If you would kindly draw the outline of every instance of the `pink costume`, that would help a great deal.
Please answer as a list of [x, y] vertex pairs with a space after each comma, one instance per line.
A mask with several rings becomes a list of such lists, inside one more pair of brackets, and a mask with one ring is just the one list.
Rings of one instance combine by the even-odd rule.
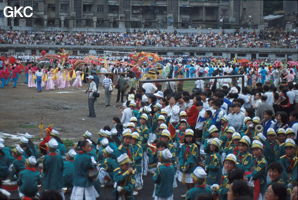
[[64, 73], [65, 73], [65, 88], [69, 88], [71, 86], [69, 78], [70, 78], [70, 74], [69, 71], [66, 70]]
[[34, 73], [33, 73], [32, 69], [29, 69], [28, 72], [28, 86], [29, 88], [36, 87], [36, 84], [34, 79], [33, 78]]
[[82, 86], [81, 71], [77, 71], [76, 73], [76, 77], [72, 85], [74, 87], [78, 87], [76, 88], [82, 87]]
[[57, 75], [58, 77], [57, 81], [58, 79], [58, 88], [61, 89], [65, 88], [66, 84], [65, 85], [66, 81], [64, 77], [65, 71], [59, 71]]
[[46, 90], [54, 90], [55, 88], [55, 86], [53, 78], [53, 73], [52, 72], [48, 72], [48, 78], [46, 84]]

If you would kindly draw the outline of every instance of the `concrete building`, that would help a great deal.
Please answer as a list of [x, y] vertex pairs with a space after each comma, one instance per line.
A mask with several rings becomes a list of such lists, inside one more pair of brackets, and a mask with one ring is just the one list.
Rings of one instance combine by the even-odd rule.
[[263, 23], [263, 0], [166, 0], [38, 0], [0, 0], [0, 2], [6, 1], [8, 5], [13, 6], [28, 5], [33, 7], [34, 15], [31, 19], [9, 19], [5, 22], [7, 26], [51, 27], [78, 28], [83, 27], [98, 28], [102, 27], [111, 28], [160, 28], [164, 29], [183, 28], [211, 28], [226, 27], [255, 26]]

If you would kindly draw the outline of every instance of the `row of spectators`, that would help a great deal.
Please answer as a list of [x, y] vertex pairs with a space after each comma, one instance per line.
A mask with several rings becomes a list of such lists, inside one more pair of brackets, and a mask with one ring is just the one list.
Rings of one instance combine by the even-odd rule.
[[158, 31], [136, 32], [123, 33], [109, 32], [38, 32], [16, 31], [0, 31], [0, 44], [24, 44], [33, 45], [38, 44], [61, 45], [96, 45], [119, 46], [144, 46], [167, 47], [210, 47], [233, 48], [298, 48], [298, 34], [295, 32], [288, 32], [277, 30], [272, 31], [266, 30], [268, 31], [254, 32], [245, 32], [223, 33], [225, 32], [216, 33], [212, 32], [208, 33], [192, 33], [186, 34], [174, 32], [175, 33], [167, 33]]

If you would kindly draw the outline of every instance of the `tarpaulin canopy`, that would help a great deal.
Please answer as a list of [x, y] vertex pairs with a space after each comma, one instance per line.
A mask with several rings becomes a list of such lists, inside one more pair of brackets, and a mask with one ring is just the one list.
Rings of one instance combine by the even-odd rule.
[[264, 16], [264, 18], [262, 19], [267, 20], [273, 20], [278, 19], [284, 16], [282, 15], [267, 15], [269, 16]]

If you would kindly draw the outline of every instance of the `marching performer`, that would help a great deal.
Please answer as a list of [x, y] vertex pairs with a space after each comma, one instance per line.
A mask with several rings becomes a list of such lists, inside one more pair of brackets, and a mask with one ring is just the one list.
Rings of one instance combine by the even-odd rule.
[[199, 195], [202, 194], [212, 194], [212, 192], [210, 188], [206, 186], [206, 180], [207, 174], [203, 168], [199, 166], [194, 170], [193, 174], [192, 172], [192, 177], [194, 184], [195, 182], [195, 186], [188, 191], [186, 195], [186, 200], [197, 200]]
[[168, 148], [158, 152], [158, 162], [159, 160], [157, 167], [153, 176], [153, 180], [156, 185], [155, 188], [154, 200], [173, 200], [173, 183], [175, 175], [175, 171], [176, 171], [174, 166], [171, 162], [173, 156]]
[[133, 166], [135, 170], [135, 177], [136, 181], [135, 188], [136, 189], [133, 193], [133, 195], [137, 195], [139, 190], [141, 190], [143, 186], [142, 171], [142, 166], [143, 150], [142, 146], [139, 144], [138, 143], [139, 137], [140, 137], [138, 133], [137, 132], [133, 132], [132, 134], [132, 138], [131, 142], [132, 146], [132, 160]]
[[120, 155], [117, 159], [117, 161], [120, 167], [115, 170], [114, 181], [116, 182], [115, 187], [116, 196], [116, 200], [134, 200], [133, 192], [135, 187], [135, 183], [134, 176], [135, 172], [131, 166], [131, 161], [129, 157], [126, 153]]
[[265, 191], [266, 181], [266, 172], [267, 162], [263, 154], [263, 144], [258, 140], [254, 140], [251, 147], [254, 158], [251, 172], [253, 172], [251, 174], [246, 177], [250, 179], [250, 181], [253, 181], [254, 187], [254, 199], [256, 200], [260, 198], [262, 198], [262, 193], [263, 195]]
[[[178, 159], [179, 159], [179, 163], [178, 180], [184, 184], [186, 185], [188, 191], [193, 185], [193, 181], [191, 177], [191, 174], [195, 168], [197, 166], [199, 153], [197, 145], [193, 142], [194, 133], [192, 129], [187, 129], [185, 132], [184, 144], [182, 144]], [[182, 195], [183, 199], [186, 195], [186, 193]]]
[[26, 168], [22, 171], [20, 172], [18, 181], [19, 189], [19, 196], [22, 198], [33, 198], [37, 195], [38, 191], [38, 184], [40, 184], [40, 174], [35, 167], [37, 163], [36, 157], [32, 156], [27, 159], [26, 160], [26, 165], [25, 163]]
[[63, 198], [64, 200], [64, 194], [62, 191], [63, 185], [63, 160], [61, 156], [57, 153], [58, 143], [58, 142], [53, 138], [48, 142], [49, 152], [44, 158], [43, 163], [43, 177], [42, 181], [43, 189], [46, 190], [53, 190], [59, 192]]
[[91, 151], [91, 146], [92, 144], [86, 140], [80, 144], [80, 148], [77, 155], [75, 156], [74, 163], [74, 168], [73, 187], [71, 195], [70, 200], [96, 200], [96, 198], [100, 196], [93, 185], [96, 182], [93, 182], [94, 177], [90, 175], [92, 172], [96, 167], [96, 163], [93, 157], [92, 157], [87, 153]]

